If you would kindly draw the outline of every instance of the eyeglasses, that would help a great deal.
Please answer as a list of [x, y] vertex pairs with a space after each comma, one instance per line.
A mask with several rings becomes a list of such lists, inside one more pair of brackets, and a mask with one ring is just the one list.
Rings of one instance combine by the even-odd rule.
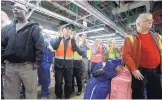
[[13, 10], [16, 9], [21, 10], [23, 10], [26, 11], [22, 8], [17, 6], [13, 6]]
[[148, 19], [140, 22], [152, 22], [153, 24], [154, 20], [152, 19]]

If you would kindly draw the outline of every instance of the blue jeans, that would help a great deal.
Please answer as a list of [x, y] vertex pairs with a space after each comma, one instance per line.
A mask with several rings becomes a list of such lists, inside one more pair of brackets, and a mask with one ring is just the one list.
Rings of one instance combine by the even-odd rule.
[[38, 69], [38, 77], [41, 87], [41, 94], [42, 96], [46, 96], [50, 94], [50, 92], [48, 88], [50, 84], [50, 80], [51, 82], [50, 77], [50, 64], [48, 63], [42, 63], [40, 67]]

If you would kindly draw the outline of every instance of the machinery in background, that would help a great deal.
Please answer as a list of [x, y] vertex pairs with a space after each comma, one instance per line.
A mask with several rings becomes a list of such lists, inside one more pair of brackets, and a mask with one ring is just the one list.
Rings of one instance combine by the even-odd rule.
[[150, 11], [153, 15], [154, 23], [154, 31], [162, 35], [162, 1], [154, 1], [156, 2], [152, 2]]

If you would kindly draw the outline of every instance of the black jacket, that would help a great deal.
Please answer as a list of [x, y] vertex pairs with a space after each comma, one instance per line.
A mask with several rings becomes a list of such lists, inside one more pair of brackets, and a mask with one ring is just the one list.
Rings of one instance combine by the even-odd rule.
[[[67, 46], [69, 41], [71, 40], [72, 48], [73, 51], [77, 51], [78, 48], [74, 39], [70, 39], [70, 38], [67, 39], [59, 37], [59, 38], [55, 40], [57, 41], [51, 41], [51, 45], [55, 51], [56, 50], [57, 50], [59, 46], [62, 39], [63, 39], [64, 43], [64, 49], [65, 47], [64, 51], [64, 55], [65, 54], [69, 52], [66, 52]], [[67, 60], [63, 59], [65, 60], [55, 58], [55, 64], [54, 62], [55, 66], [55, 67], [60, 68], [69, 68], [73, 67], [73, 60]]]
[[33, 62], [39, 65], [41, 64], [44, 53], [44, 40], [42, 35], [40, 31], [39, 24], [33, 21], [29, 21], [27, 25], [26, 25], [22, 28], [16, 32], [16, 21], [5, 27], [1, 30], [1, 47], [2, 61], [7, 60], [14, 63], [31, 62]]

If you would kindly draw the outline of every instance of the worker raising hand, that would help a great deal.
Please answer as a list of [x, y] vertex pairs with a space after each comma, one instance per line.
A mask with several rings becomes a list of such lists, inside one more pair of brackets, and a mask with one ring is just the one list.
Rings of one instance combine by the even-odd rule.
[[58, 33], [59, 33], [59, 36], [62, 37], [63, 37], [63, 29], [61, 28]]
[[74, 39], [76, 35], [76, 32], [72, 31], [70, 37]]

